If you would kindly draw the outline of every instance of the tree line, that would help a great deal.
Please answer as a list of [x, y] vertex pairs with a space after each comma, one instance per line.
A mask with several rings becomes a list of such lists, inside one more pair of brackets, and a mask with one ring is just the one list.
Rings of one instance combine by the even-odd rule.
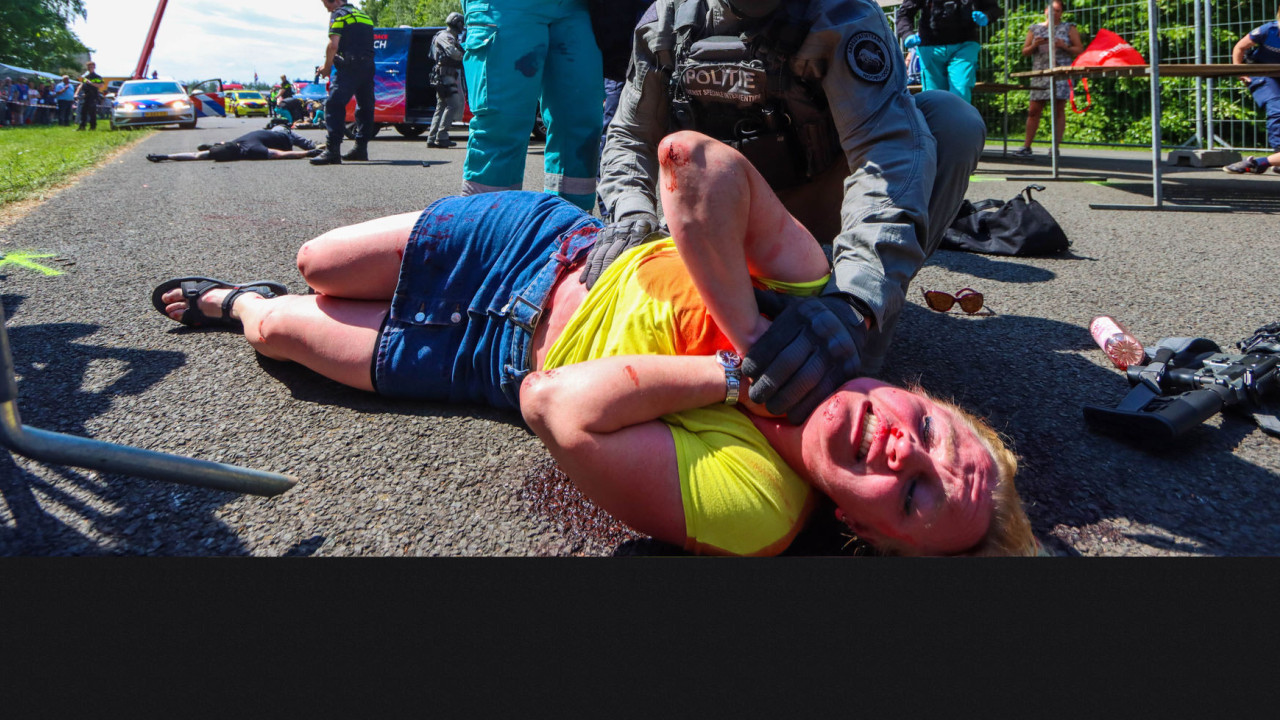
[[359, 7], [369, 16], [377, 27], [393, 27], [401, 25], [408, 25], [417, 27], [430, 26], [443, 26], [446, 18], [450, 12], [462, 12], [462, 0], [364, 0]]
[[0, 0], [0, 63], [38, 70], [79, 74], [82, 56], [90, 51], [69, 27], [76, 18], [86, 18], [86, 13], [82, 0]]

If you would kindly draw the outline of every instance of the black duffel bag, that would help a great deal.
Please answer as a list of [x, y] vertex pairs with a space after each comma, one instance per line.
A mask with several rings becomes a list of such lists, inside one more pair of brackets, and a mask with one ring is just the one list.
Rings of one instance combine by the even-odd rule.
[[944, 233], [939, 249], [964, 251], [988, 254], [1020, 256], [1039, 256], [1059, 254], [1067, 250], [1071, 244], [1060, 225], [1039, 202], [1032, 198], [1032, 190], [1045, 191], [1044, 185], [1030, 184], [1010, 201], [987, 199], [971, 204], [967, 199], [963, 202], [957, 217]]

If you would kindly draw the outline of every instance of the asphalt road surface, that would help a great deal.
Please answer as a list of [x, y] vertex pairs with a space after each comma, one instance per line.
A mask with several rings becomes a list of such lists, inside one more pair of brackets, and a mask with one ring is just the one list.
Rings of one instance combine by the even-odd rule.
[[[186, 151], [263, 126], [263, 120], [202, 120], [197, 131], [162, 130], [1, 232], [3, 300], [17, 373], [22, 421], [36, 428], [293, 475], [299, 485], [272, 499], [40, 463], [0, 451], [0, 553], [8, 555], [598, 555], [678, 552], [628, 532], [578, 497], [558, 474], [541, 444], [512, 412], [384, 399], [337, 385], [299, 367], [258, 357], [237, 333], [186, 329], [156, 313], [148, 300], [153, 286], [170, 277], [197, 274], [237, 281], [272, 279], [305, 293], [294, 263], [299, 245], [333, 227], [422, 207], [459, 186], [464, 147], [441, 151], [386, 131], [370, 145], [371, 162], [316, 168], [303, 161], [150, 164], [145, 153]], [[1205, 336], [1227, 346], [1280, 316], [1274, 215], [1280, 207], [1280, 175], [1236, 177], [1214, 170], [1171, 169], [1165, 193], [1172, 200], [1235, 204], [1235, 213], [1091, 211], [1089, 202], [1149, 202], [1149, 154], [1064, 150], [1063, 175], [1106, 174], [1106, 185], [1051, 181], [1039, 196], [1075, 243], [1067, 257], [1023, 259], [940, 251], [916, 278], [884, 378], [914, 382], [977, 410], [1010, 438], [1022, 461], [1019, 484], [1037, 533], [1056, 555], [1269, 555], [1280, 549], [1280, 444], [1242, 418], [1220, 416], [1164, 451], [1152, 452], [1086, 430], [1081, 406], [1118, 403], [1129, 386], [1089, 339], [1088, 322], [1097, 314], [1113, 314], [1149, 345], [1164, 336]], [[1047, 162], [1003, 163], [997, 151], [983, 160], [968, 198], [1010, 198], [1026, 184], [1015, 177], [1047, 172]], [[969, 286], [984, 293], [994, 318], [926, 310], [917, 288], [956, 291]], [[791, 552], [795, 554], [853, 554], [824, 507]], [[531, 146], [526, 189], [541, 188], [541, 146]]]

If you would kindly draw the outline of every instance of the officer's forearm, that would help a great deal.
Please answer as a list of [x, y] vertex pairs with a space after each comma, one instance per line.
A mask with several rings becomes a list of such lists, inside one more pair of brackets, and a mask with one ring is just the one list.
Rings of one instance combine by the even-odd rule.
[[626, 129], [612, 125], [608, 129], [606, 146], [601, 161], [601, 179], [599, 190], [604, 209], [608, 212], [611, 220], [616, 221], [628, 214], [644, 212], [657, 216], [656, 187], [658, 168], [656, 156], [652, 150], [661, 139], [650, 142]]
[[921, 117], [913, 109], [898, 123], [884, 123], [880, 132], [869, 135], [870, 147], [847, 148], [856, 159], [855, 169], [846, 181], [841, 215], [843, 222], [842, 230], [833, 242], [833, 286], [864, 302], [876, 326], [883, 326], [900, 311], [905, 299], [905, 289], [924, 262], [928, 230], [928, 199], [934, 172], [920, 172], [921, 167], [931, 167], [936, 158], [932, 140], [922, 120], [917, 127], [911, 120]]
[[843, 68], [835, 64], [824, 81], [852, 175], [845, 180], [841, 231], [833, 242], [833, 287], [863, 301], [878, 328], [899, 313], [905, 298], [905, 289], [924, 261], [928, 227], [929, 192], [933, 182], [936, 147], [928, 128], [909, 95], [899, 92], [902, 82], [894, 72], [882, 86], [842, 75]]
[[599, 191], [605, 209], [615, 221], [627, 214], [641, 212], [657, 215], [657, 190], [658, 166], [656, 154], [657, 146], [668, 132], [670, 108], [666, 90], [662, 84], [663, 75], [652, 65], [652, 57], [647, 60], [635, 61], [638, 67], [648, 68], [637, 87], [634, 79], [641, 74], [637, 70], [623, 88], [616, 113], [607, 130], [606, 142], [601, 159], [601, 180]]
[[835, 239], [832, 275], [823, 293], [842, 292], [861, 302], [856, 307], [867, 315], [868, 327], [880, 327], [890, 323], [900, 312], [905, 302], [904, 288], [924, 261], [924, 253], [915, 239], [924, 232], [921, 226], [908, 220], [907, 213], [900, 210], [888, 209], [870, 216], [852, 230], [843, 232]]
[[332, 36], [330, 42], [326, 47], [325, 56], [325, 61], [322, 70], [327, 72], [328, 70], [332, 69], [334, 60], [336, 56], [337, 52], [339, 36]]

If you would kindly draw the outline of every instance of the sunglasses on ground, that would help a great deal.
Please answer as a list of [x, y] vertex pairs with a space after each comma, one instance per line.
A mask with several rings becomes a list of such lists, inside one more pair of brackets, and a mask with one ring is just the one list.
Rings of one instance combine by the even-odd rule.
[[958, 303], [962, 311], [968, 314], [995, 315], [994, 311], [989, 308], [984, 309], [984, 299], [982, 294], [970, 288], [963, 288], [955, 295], [936, 290], [922, 291], [926, 303], [930, 309], [940, 312], [948, 312]]

